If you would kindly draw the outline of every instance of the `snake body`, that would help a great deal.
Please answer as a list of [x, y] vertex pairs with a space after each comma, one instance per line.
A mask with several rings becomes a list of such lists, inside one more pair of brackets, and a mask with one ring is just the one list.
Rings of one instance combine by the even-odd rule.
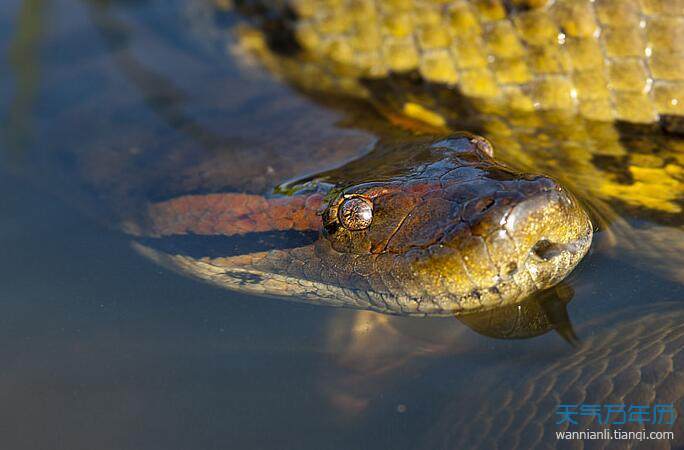
[[[269, 2], [256, 0], [240, 0], [235, 2], [239, 9], [258, 18], [273, 48], [280, 53], [298, 54], [298, 68], [283, 68], [299, 72], [294, 78], [323, 90], [335, 89], [366, 96], [378, 95], [364, 80], [382, 80], [399, 73], [413, 73], [426, 82], [450, 87], [485, 109], [504, 107], [519, 111], [564, 110], [588, 119], [603, 121], [619, 120], [636, 123], [678, 122], [677, 116], [684, 116], [684, 3], [678, 0], [474, 0], [436, 1], [308, 0]], [[423, 115], [441, 123], [438, 116], [427, 113]]]

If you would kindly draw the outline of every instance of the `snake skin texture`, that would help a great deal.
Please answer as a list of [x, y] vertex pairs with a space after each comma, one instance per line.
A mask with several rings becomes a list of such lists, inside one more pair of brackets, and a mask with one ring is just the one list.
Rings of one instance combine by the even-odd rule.
[[[521, 371], [519, 378], [509, 374], [496, 383], [482, 383], [482, 389], [467, 393], [477, 399], [478, 408], [465, 414], [460, 403], [463, 399], [455, 399], [439, 414], [440, 422], [428, 433], [422, 449], [453, 449], [476, 448], [488, 449], [607, 448], [682, 448], [684, 437], [681, 420], [677, 420], [674, 426], [627, 424], [611, 427], [625, 431], [673, 431], [675, 439], [650, 441], [586, 440], [560, 441], [556, 439], [555, 431], [599, 431], [604, 427], [588, 416], [575, 416], [578, 425], [556, 424], [559, 419], [555, 409], [561, 404], [613, 404], [638, 405], [673, 404], [680, 414], [684, 405], [684, 311], [673, 306], [656, 305], [632, 312], [627, 320], [624, 313], [618, 313], [582, 328], [594, 334], [585, 340], [579, 350], [548, 363], [532, 363], [513, 370]], [[496, 377], [496, 373], [482, 374], [481, 380]]]
[[[607, 121], [620, 120], [638, 123], [655, 123], [665, 116], [684, 116], [684, 2], [680, 0], [523, 0], [419, 1], [397, 0], [292, 0], [284, 2], [271, 2], [266, 8], [277, 9], [272, 5], [280, 5], [284, 27], [290, 27], [295, 43], [310, 64], [300, 64], [299, 71], [317, 81], [321, 89], [363, 92], [365, 88], [357, 80], [385, 78], [393, 73], [417, 72], [425, 81], [456, 88], [468, 98], [508, 105], [519, 111], [562, 110], [576, 113], [588, 119]], [[244, 0], [235, 2], [248, 10], [263, 2]]]

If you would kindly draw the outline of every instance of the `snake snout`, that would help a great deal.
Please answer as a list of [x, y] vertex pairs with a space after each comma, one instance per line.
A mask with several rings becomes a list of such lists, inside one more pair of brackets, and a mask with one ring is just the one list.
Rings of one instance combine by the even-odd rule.
[[[465, 183], [448, 190], [455, 204], [469, 193], [476, 192], [463, 205], [458, 214], [459, 220], [453, 225], [447, 226], [439, 244], [430, 246], [427, 255], [415, 259], [410, 272], [421, 288], [436, 299], [432, 307], [440, 311], [470, 311], [490, 309], [520, 302], [541, 290], [551, 287], [563, 280], [575, 267], [588, 251], [592, 237], [592, 226], [588, 216], [578, 201], [554, 180], [545, 176], [516, 174], [512, 172], [506, 179], [500, 173], [491, 171], [497, 178], [492, 177], [490, 183], [473, 185]], [[422, 311], [428, 311], [428, 304], [422, 304]]]
[[522, 259], [518, 265], [524, 266], [536, 285], [541, 288], [549, 287], [557, 283], [570, 273], [587, 252], [592, 240], [592, 225], [588, 216], [577, 200], [566, 190], [555, 182], [549, 186], [548, 181], [546, 186], [523, 200], [512, 208], [505, 221], [504, 228], [515, 244], [518, 250], [518, 256]]

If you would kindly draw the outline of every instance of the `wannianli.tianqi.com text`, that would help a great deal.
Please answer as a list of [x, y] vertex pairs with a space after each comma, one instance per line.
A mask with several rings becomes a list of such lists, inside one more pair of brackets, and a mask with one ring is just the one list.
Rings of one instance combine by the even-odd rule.
[[656, 440], [674, 440], [674, 431], [648, 431], [644, 429], [640, 431], [625, 431], [618, 429], [613, 429], [608, 428], [597, 431], [595, 430], [575, 431], [556, 431], [556, 440], [618, 440], [633, 441]]

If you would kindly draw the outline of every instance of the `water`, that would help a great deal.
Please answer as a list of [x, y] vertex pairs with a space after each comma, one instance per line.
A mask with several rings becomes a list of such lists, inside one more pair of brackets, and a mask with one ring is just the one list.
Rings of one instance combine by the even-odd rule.
[[[340, 134], [359, 148], [373, 136], [367, 131], [336, 125], [341, 116], [263, 77], [242, 75], [231, 61], [221, 62], [189, 34], [177, 4], [160, 2], [122, 3], [106, 7], [69, 0], [52, 1], [6, 1], [0, 13], [0, 44], [5, 55], [13, 48], [17, 57], [3, 59], [0, 98], [3, 125], [0, 176], [0, 339], [1, 447], [28, 449], [342, 448], [434, 448], [436, 441], [448, 442], [449, 426], [489, 403], [507, 408], [494, 388], [514, 384], [531, 371], [573, 355], [575, 350], [553, 332], [529, 340], [497, 340], [476, 334], [453, 318], [423, 320], [398, 318], [257, 298], [225, 291], [161, 268], [132, 249], [129, 237], [118, 229], [119, 213], [147, 198], [162, 198], [193, 189], [193, 177], [178, 170], [202, 158], [234, 165], [260, 184], [264, 166], [244, 155], [293, 146], [304, 150], [333, 142]], [[594, 327], [593, 322], [623, 309], [622, 321], [638, 319], [640, 308], [657, 302], [679, 311], [682, 285], [635, 263], [627, 252], [610, 257], [599, 249], [587, 258], [567, 282], [575, 292], [568, 313], [581, 340], [599, 336], [615, 322]], [[280, 175], [299, 158], [298, 174], [339, 164], [334, 151], [306, 160], [294, 150], [288, 154], [274, 153], [269, 162]], [[330, 135], [288, 138], [293, 116], [318, 119]], [[539, 425], [554, 430], [553, 411], [548, 410]], [[487, 429], [480, 417], [463, 433]], [[522, 417], [535, 418], [536, 409], [521, 408]], [[680, 402], [674, 391], [657, 400]], [[560, 401], [576, 402], [574, 395], [558, 393]], [[607, 371], [591, 383], [613, 379]], [[604, 401], [587, 395], [586, 402]]]

